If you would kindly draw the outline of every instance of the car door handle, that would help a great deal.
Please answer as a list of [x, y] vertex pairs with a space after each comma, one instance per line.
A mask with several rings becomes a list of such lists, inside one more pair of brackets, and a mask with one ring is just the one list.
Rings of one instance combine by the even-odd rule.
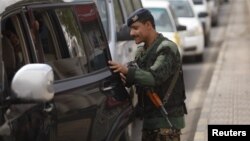
[[106, 87], [102, 87], [101, 90], [104, 91], [109, 91], [115, 88], [114, 86], [108, 86]]
[[115, 84], [113, 84], [109, 81], [104, 81], [103, 83], [102, 81], [101, 91], [106, 92], [104, 91], [109, 91], [115, 88]]

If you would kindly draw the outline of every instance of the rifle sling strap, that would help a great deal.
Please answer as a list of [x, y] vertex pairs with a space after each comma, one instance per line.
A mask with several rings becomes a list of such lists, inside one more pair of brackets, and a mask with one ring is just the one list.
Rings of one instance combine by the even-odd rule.
[[169, 97], [172, 92], [178, 78], [179, 74], [180, 66], [176, 69], [178, 70], [176, 71], [170, 85], [163, 99], [163, 104], [164, 106], [167, 102]]

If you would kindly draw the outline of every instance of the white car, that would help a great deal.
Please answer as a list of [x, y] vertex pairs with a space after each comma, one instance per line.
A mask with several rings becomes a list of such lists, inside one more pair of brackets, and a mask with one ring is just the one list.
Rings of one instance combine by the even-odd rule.
[[197, 61], [201, 61], [203, 60], [204, 46], [204, 41], [203, 30], [200, 22], [197, 16], [194, 12], [192, 5], [192, 1], [188, 0], [168, 0], [173, 8], [178, 18], [180, 24], [184, 25], [188, 28], [187, 29], [184, 34], [184, 56], [194, 56]]
[[179, 24], [177, 18], [174, 13], [172, 8], [169, 3], [165, 0], [142, 0], [143, 7], [148, 9], [152, 14], [154, 18], [155, 22], [156, 30], [157, 31], [170, 40], [176, 43], [178, 46], [179, 51], [181, 55], [181, 58], [183, 55], [183, 38], [180, 36], [179, 31], [186, 30], [186, 27]]
[[201, 23], [203, 27], [204, 33], [205, 42], [205, 46], [209, 46], [208, 45], [210, 41], [211, 21], [211, 14], [209, 10], [209, 6], [208, 5], [207, 0], [192, 0], [194, 5], [194, 10], [196, 14], [197, 14]]

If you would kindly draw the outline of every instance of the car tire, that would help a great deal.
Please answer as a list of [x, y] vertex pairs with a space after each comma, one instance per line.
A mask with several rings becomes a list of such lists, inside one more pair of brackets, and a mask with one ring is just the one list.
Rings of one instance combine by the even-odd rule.
[[199, 54], [195, 56], [195, 61], [198, 62], [203, 62], [203, 54]]
[[210, 42], [210, 33], [206, 33], [208, 34], [205, 34], [205, 47], [208, 47]]
[[212, 27], [214, 27], [218, 26], [219, 22], [218, 20], [218, 16], [216, 16], [212, 21], [212, 25], [211, 23]]
[[213, 22], [212, 23], [213, 28], [214, 27], [218, 26], [218, 20], [217, 20]]

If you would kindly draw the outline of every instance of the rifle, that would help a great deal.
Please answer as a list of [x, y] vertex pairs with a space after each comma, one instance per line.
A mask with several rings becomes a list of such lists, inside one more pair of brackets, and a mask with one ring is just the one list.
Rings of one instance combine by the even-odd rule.
[[153, 103], [156, 108], [160, 109], [160, 111], [165, 119], [168, 123], [170, 126], [172, 130], [173, 126], [168, 117], [168, 114], [161, 100], [157, 94], [151, 90], [150, 89], [147, 93], [147, 95], [150, 99], [152, 103]]
[[[155, 107], [159, 109], [165, 119], [168, 123], [172, 130], [173, 126], [168, 117], [168, 114], [164, 106], [164, 105], [167, 101], [170, 95], [171, 94], [177, 80], [178, 79], [180, 66], [178, 68], [177, 66], [177, 70], [176, 73], [175, 73], [167, 92], [165, 95], [164, 99], [163, 97], [163, 103], [157, 94], [151, 89], [150, 88], [147, 92], [147, 95], [150, 99], [152, 103], [153, 103]], [[136, 68], [140, 68], [139, 67], [135, 61], [130, 61], [132, 62], [127, 63], [127, 66]]]

